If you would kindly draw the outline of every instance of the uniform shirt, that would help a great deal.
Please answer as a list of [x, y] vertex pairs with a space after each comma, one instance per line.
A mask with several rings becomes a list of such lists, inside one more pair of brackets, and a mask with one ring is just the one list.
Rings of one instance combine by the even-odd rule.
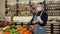
[[[44, 26], [47, 24], [48, 16], [46, 12], [43, 12], [41, 16], [42, 17], [40, 17], [43, 22], [43, 24], [41, 24], [38, 22], [39, 25]], [[31, 26], [32, 25], [34, 25], [32, 22], [33, 20], [34, 22], [34, 16], [36, 15], [34, 15], [31, 21]], [[38, 12], [36, 16], [40, 16], [40, 13], [43, 11], [39, 11], [41, 12]]]

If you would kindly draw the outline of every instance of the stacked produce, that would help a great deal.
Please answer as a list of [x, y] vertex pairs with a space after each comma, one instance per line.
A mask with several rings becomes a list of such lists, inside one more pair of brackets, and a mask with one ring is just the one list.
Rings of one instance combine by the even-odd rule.
[[2, 30], [6, 33], [4, 34], [32, 34], [33, 30], [31, 27], [27, 28], [24, 28], [18, 25], [16, 26], [14, 26], [8, 27]]

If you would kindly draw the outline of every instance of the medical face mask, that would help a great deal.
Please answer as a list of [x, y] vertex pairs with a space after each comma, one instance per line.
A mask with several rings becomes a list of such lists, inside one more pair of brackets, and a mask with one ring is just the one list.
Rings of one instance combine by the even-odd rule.
[[39, 12], [42, 10], [41, 7], [37, 7], [36, 11], [37, 10]]

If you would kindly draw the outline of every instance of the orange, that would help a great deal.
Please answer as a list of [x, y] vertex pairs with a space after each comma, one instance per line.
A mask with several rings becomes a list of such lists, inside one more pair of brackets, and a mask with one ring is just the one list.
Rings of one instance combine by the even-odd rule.
[[5, 32], [5, 34], [10, 34], [10, 32]]
[[29, 34], [29, 31], [25, 31], [24, 34]]
[[23, 31], [20, 31], [20, 34], [23, 34]]
[[23, 32], [26, 32], [27, 30], [27, 28], [23, 28]]
[[29, 32], [29, 34], [32, 34], [32, 32]]
[[23, 28], [24, 27], [22, 27], [18, 25], [16, 26], [17, 30], [21, 31]]

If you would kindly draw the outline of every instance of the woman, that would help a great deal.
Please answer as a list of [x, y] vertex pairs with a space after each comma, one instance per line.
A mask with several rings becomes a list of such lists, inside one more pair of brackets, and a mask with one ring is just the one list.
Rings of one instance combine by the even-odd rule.
[[35, 34], [46, 34], [46, 27], [48, 16], [46, 12], [44, 10], [44, 6], [42, 5], [43, 6], [38, 6], [37, 9], [38, 13], [36, 15], [36, 12], [31, 21], [31, 24], [33, 24], [34, 31], [32, 32]]

